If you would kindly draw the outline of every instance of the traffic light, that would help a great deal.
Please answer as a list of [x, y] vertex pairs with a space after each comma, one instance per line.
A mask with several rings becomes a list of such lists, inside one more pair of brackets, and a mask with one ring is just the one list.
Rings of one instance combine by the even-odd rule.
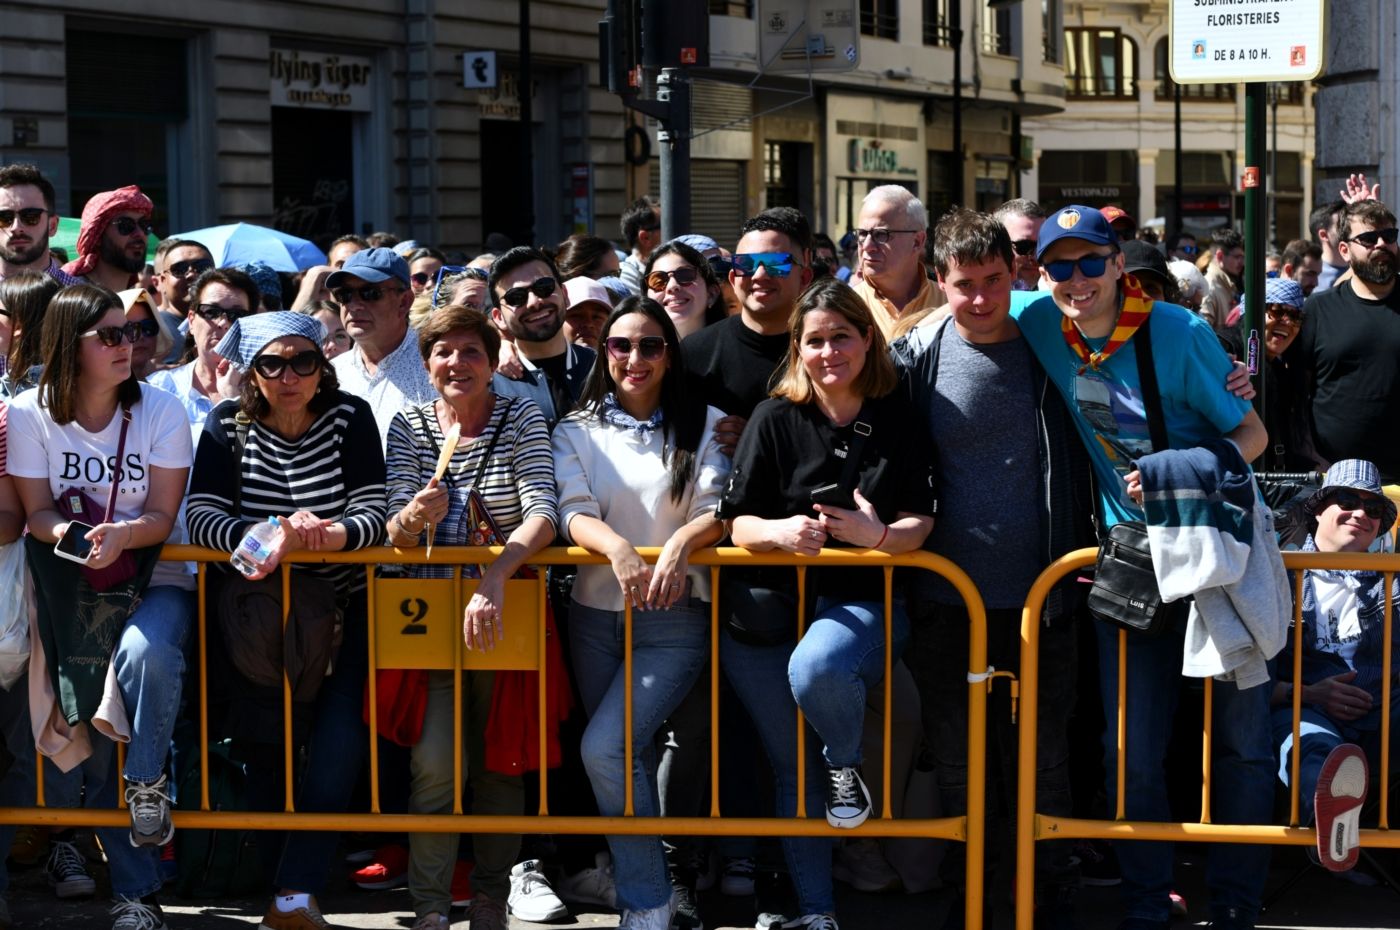
[[642, 65], [649, 71], [659, 71], [666, 68], [709, 67], [709, 13], [707, 0], [642, 0], [641, 35]]
[[605, 16], [599, 23], [600, 58], [600, 84], [613, 93], [626, 95], [636, 92], [638, 85], [641, 43], [641, 17], [638, 0], [608, 0]]

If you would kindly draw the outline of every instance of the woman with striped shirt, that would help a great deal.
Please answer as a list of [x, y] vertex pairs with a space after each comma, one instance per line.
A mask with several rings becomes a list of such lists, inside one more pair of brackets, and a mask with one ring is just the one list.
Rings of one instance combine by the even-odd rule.
[[[352, 550], [377, 544], [383, 536], [385, 471], [377, 426], [367, 402], [340, 391], [334, 372], [321, 352], [322, 326], [316, 319], [292, 312], [271, 312], [236, 320], [216, 350], [245, 373], [240, 398], [221, 402], [210, 414], [197, 449], [187, 508], [190, 536], [195, 545], [231, 552], [251, 526], [276, 516], [280, 530], [264, 572], [270, 572], [292, 550]], [[296, 565], [293, 573], [318, 576], [335, 584], [344, 622], [344, 639], [332, 671], [323, 682], [311, 708], [307, 760], [295, 808], [305, 813], [346, 811], [361, 768], [366, 739], [361, 713], [367, 666], [367, 610], [363, 567], [347, 565]], [[324, 925], [314, 896], [325, 887], [337, 840], [336, 834], [293, 831], [286, 837], [260, 834], [264, 862], [276, 868], [277, 896], [261, 924], [267, 930], [297, 930]], [[250, 798], [257, 809], [278, 809], [283, 791], [281, 689], [271, 695], [229, 670], [239, 713], [229, 715], [247, 749]]]
[[[390, 477], [388, 535], [395, 547], [406, 548], [422, 545], [432, 524], [437, 545], [467, 545], [467, 494], [478, 491], [505, 540], [504, 552], [485, 571], [465, 610], [463, 633], [467, 648], [491, 649], [502, 634], [504, 582], [553, 539], [558, 518], [553, 459], [546, 422], [537, 404], [526, 398], [497, 396], [490, 388], [500, 349], [500, 334], [484, 314], [468, 307], [450, 306], [434, 314], [419, 331], [419, 349], [439, 400], [398, 413], [390, 424], [386, 451]], [[420, 740], [412, 748], [410, 813], [450, 813], [453, 801], [453, 672], [429, 672], [428, 699]], [[469, 774], [475, 814], [523, 814], [524, 797], [520, 778], [485, 770], [481, 748], [495, 683], [493, 671], [463, 672], [464, 755], [462, 770]], [[417, 917], [414, 930], [447, 929], [458, 837], [452, 834], [416, 833], [410, 837], [409, 884]], [[476, 834], [473, 838], [475, 868], [470, 880], [476, 893], [471, 912], [472, 930], [506, 930], [511, 868], [520, 850], [520, 835]], [[440, 451], [455, 426], [461, 435], [441, 484], [434, 476]], [[555, 913], [531, 916], [554, 920], [565, 915], [561, 904]]]

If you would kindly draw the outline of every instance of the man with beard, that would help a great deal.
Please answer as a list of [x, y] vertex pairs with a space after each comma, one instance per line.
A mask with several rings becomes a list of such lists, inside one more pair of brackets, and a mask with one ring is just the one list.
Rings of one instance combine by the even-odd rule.
[[526, 396], [540, 405], [550, 429], [574, 407], [596, 356], [590, 348], [570, 343], [562, 330], [568, 298], [552, 261], [536, 249], [518, 245], [498, 257], [492, 265], [487, 282], [493, 321], [513, 339], [524, 369], [517, 379], [498, 373], [493, 378], [492, 389], [501, 396]]
[[1211, 289], [1199, 312], [1212, 326], [1217, 334], [1224, 334], [1235, 328], [1228, 322], [1232, 311], [1239, 303], [1239, 298], [1242, 291], [1242, 276], [1244, 264], [1244, 240], [1238, 231], [1227, 227], [1216, 232], [1212, 239], [1212, 257], [1205, 274]]
[[200, 275], [216, 266], [214, 260], [208, 249], [200, 243], [192, 240], [166, 239], [157, 247], [156, 264], [160, 270], [155, 277], [161, 300], [161, 308], [183, 320], [189, 314], [191, 286]]
[[65, 272], [88, 283], [99, 285], [116, 292], [136, 286], [139, 272], [144, 269], [153, 203], [137, 186], [131, 185], [117, 190], [94, 195], [84, 206], [76, 248], [79, 257], [62, 268]]
[[0, 167], [0, 280], [21, 272], [46, 273], [64, 286], [79, 283], [77, 279], [65, 273], [49, 252], [49, 238], [56, 233], [59, 217], [55, 209], [55, 192], [53, 186], [34, 165], [15, 164]]
[[1387, 482], [1400, 481], [1400, 441], [1394, 427], [1400, 412], [1400, 296], [1395, 283], [1400, 259], [1395, 214], [1379, 201], [1365, 200], [1348, 205], [1337, 250], [1351, 269], [1351, 278], [1308, 298], [1297, 348], [1306, 399], [1310, 401], [1317, 452], [1328, 463], [1355, 457], [1375, 462]]

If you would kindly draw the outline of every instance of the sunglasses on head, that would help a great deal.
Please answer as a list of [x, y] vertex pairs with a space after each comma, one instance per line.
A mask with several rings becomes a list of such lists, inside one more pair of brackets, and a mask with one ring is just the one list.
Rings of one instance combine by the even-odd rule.
[[1359, 243], [1369, 249], [1374, 248], [1379, 244], [1395, 244], [1400, 236], [1400, 230], [1395, 227], [1366, 231], [1350, 237], [1345, 241]]
[[124, 340], [133, 344], [141, 338], [142, 328], [140, 324], [133, 321], [121, 326], [115, 326], [101, 327], [81, 333], [79, 338], [96, 337], [103, 346], [110, 348], [119, 346]]
[[322, 366], [322, 356], [317, 350], [305, 350], [288, 358], [271, 354], [258, 355], [252, 362], [252, 367], [255, 372], [266, 379], [273, 380], [280, 378], [288, 367], [298, 376], [305, 377], [315, 374]]
[[1037, 246], [1037, 240], [1033, 239], [1024, 239], [1020, 240], [1016, 240], [1011, 243], [1013, 250], [1017, 256], [1029, 256], [1034, 254]]
[[1364, 498], [1352, 491], [1338, 491], [1331, 495], [1330, 500], [1344, 511], [1351, 511], [1362, 510], [1368, 518], [1378, 520], [1382, 519], [1386, 512], [1386, 503], [1383, 499], [1372, 497]]
[[198, 316], [211, 322], [230, 322], [251, 315], [253, 311], [240, 307], [225, 307], [217, 304], [208, 303], [195, 305], [194, 310]]
[[191, 272], [198, 274], [214, 268], [215, 264], [212, 259], [203, 258], [199, 259], [184, 260], [173, 263], [167, 266], [167, 272], [176, 277], [184, 277]]
[[854, 230], [858, 242], [864, 242], [868, 237], [876, 244], [882, 245], [887, 243], [892, 235], [899, 234], [912, 234], [921, 231], [916, 229], [903, 229], [873, 228], [871, 229], [858, 229]]
[[558, 282], [553, 277], [542, 277], [537, 279], [528, 286], [519, 286], [508, 289], [500, 297], [501, 303], [513, 308], [517, 308], [525, 305], [531, 292], [541, 299], [545, 299], [554, 294], [558, 286]]
[[111, 225], [120, 236], [130, 236], [140, 230], [144, 234], [148, 234], [152, 231], [152, 227], [148, 224], [140, 222], [129, 217], [119, 217], [112, 221]]
[[681, 286], [689, 286], [697, 280], [699, 273], [694, 267], [683, 266], [670, 271], [655, 270], [646, 277], [647, 288], [653, 291], [663, 291], [672, 278]]
[[31, 227], [38, 225], [48, 211], [43, 208], [22, 208], [18, 210], [0, 210], [0, 229], [6, 229], [12, 226], [17, 217], [22, 225]]
[[386, 293], [397, 293], [403, 289], [390, 290], [377, 283], [356, 288], [348, 287], [340, 287], [331, 291], [332, 298], [344, 307], [357, 298], [363, 302], [368, 303], [376, 302], [383, 298]]
[[802, 267], [801, 263], [796, 261], [791, 253], [784, 252], [768, 253], [737, 253], [733, 255], [734, 272], [741, 276], [755, 275], [760, 267], [766, 270], [769, 275], [777, 277], [787, 277], [795, 267]]
[[1054, 282], [1063, 283], [1072, 279], [1076, 266], [1085, 278], [1096, 278], [1103, 275], [1109, 262], [1116, 253], [1112, 253], [1105, 255], [1099, 255], [1091, 254], [1083, 256], [1076, 260], [1059, 260], [1041, 264]]
[[1286, 305], [1276, 304], [1266, 304], [1265, 309], [1266, 315], [1275, 319], [1301, 325], [1303, 314], [1301, 310]]
[[[454, 274], [465, 274], [468, 270], [466, 266], [444, 265], [439, 268], [435, 275], [431, 276], [434, 282], [434, 286], [431, 300], [432, 306], [436, 307], [443, 280], [446, 276]], [[419, 273], [412, 276], [415, 282], [425, 286], [429, 277], [424, 273]]]
[[645, 336], [634, 342], [626, 337], [610, 336], [604, 342], [610, 356], [615, 359], [622, 360], [629, 359], [635, 346], [644, 361], [658, 361], [666, 351], [666, 343], [664, 338], [655, 336]]

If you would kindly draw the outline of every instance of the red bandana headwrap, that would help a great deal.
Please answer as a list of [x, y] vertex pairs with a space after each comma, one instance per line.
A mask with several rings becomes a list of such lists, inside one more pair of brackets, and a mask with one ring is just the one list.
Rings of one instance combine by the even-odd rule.
[[82, 213], [80, 231], [76, 245], [78, 258], [63, 266], [63, 271], [74, 276], [85, 276], [95, 268], [99, 257], [101, 240], [113, 218], [121, 213], [136, 211], [147, 217], [153, 212], [153, 203], [137, 186], [131, 185], [117, 190], [94, 195], [87, 203]]

